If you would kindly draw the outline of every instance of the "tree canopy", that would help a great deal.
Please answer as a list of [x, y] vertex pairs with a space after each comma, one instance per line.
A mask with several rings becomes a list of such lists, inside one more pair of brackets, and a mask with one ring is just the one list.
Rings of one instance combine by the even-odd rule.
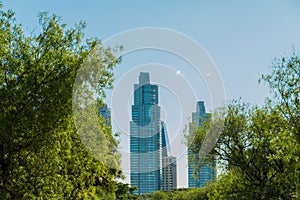
[[[274, 97], [266, 100], [265, 105], [261, 106], [255, 106], [245, 103], [240, 100], [234, 100], [223, 108], [217, 111], [216, 118], [207, 122], [202, 126], [198, 128], [194, 143], [198, 146], [198, 151], [202, 144], [206, 135], [210, 134], [209, 130], [221, 121], [222, 125], [220, 136], [216, 144], [210, 153], [216, 156], [219, 162], [219, 166], [223, 166], [223, 171], [227, 172], [215, 184], [219, 192], [214, 193], [215, 197], [223, 198], [250, 199], [291, 199], [299, 197], [300, 176], [299, 169], [300, 142], [299, 139], [299, 100], [300, 84], [299, 80], [300, 76], [300, 59], [294, 52], [291, 57], [276, 58], [272, 65], [270, 75], [263, 75], [260, 80], [267, 83]], [[231, 179], [235, 179], [235, 183], [229, 184]], [[206, 162], [204, 158], [202, 162]]]
[[[82, 142], [74, 123], [74, 119], [72, 115], [72, 94], [77, 73], [83, 62], [91, 56], [98, 61], [99, 73], [97, 77], [97, 94], [101, 101], [104, 97], [104, 90], [112, 86], [113, 75], [112, 70], [114, 66], [120, 62], [120, 58], [114, 57], [112, 48], [105, 49], [98, 38], [84, 40], [83, 32], [86, 24], [81, 22], [73, 28], [68, 28], [57, 15], [49, 16], [46, 12], [39, 15], [40, 32], [27, 36], [23, 32], [21, 25], [17, 23], [11, 10], [5, 12], [1, 5], [0, 16], [0, 96], [1, 100], [0, 113], [0, 181], [1, 199], [83, 199], [91, 199], [95, 198], [108, 199], [116, 199], [115, 192], [118, 188], [115, 178], [121, 176], [120, 167], [114, 168], [106, 165], [104, 160], [96, 159], [85, 147]], [[106, 139], [110, 141], [108, 149], [112, 149], [118, 144], [109, 128], [104, 128], [102, 119], [98, 116], [97, 121], [103, 129], [98, 133], [106, 135]], [[118, 163], [119, 156], [115, 150], [113, 154]]]

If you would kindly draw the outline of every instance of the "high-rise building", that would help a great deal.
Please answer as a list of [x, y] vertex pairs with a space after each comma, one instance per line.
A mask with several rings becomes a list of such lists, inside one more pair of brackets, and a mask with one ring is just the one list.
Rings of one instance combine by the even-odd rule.
[[[188, 187], [192, 188], [199, 187], [203, 187], [209, 181], [214, 179], [215, 177], [215, 162], [211, 162], [203, 163], [203, 165], [199, 168], [197, 168], [197, 163], [201, 161], [201, 157], [200, 159], [198, 152], [196, 150], [196, 146], [190, 141], [189, 140], [188, 153]], [[195, 134], [193, 133], [197, 128], [199, 126], [201, 126], [202, 122], [208, 119], [210, 115], [209, 113], [206, 113], [205, 106], [203, 101], [198, 101], [200, 102], [197, 102], [196, 110], [197, 111], [192, 113], [192, 122], [189, 127], [190, 134]], [[189, 139], [192, 140], [192, 138]]]
[[[139, 76], [139, 83], [134, 85], [134, 101], [132, 107], [132, 120], [130, 123], [130, 178], [131, 186], [136, 186], [138, 189], [133, 193], [140, 194], [148, 193], [162, 189], [163, 180], [166, 175], [171, 176], [169, 172], [163, 171], [163, 162], [165, 158], [168, 158], [168, 138], [165, 123], [160, 120], [160, 108], [158, 104], [159, 101], [158, 96], [158, 86], [150, 84], [150, 80], [149, 73], [141, 72]], [[174, 175], [174, 162], [176, 171], [176, 164], [173, 157], [172, 162], [166, 159], [166, 161], [172, 165], [164, 165], [167, 166], [172, 166], [172, 172]], [[172, 181], [172, 182], [176, 181], [176, 176]]]
[[158, 86], [150, 84], [149, 73], [145, 73], [141, 72], [139, 76], [139, 83], [134, 85], [134, 103], [132, 106], [132, 120], [130, 123], [130, 172], [131, 186], [135, 186], [139, 189], [134, 193], [140, 194], [152, 192], [160, 189], [161, 179], [162, 173], [161, 169], [162, 161], [162, 139], [160, 115], [160, 108], [158, 105]]
[[168, 157], [163, 157], [162, 164], [163, 162], [162, 173], [162, 179], [161, 190], [166, 191], [170, 191], [177, 188], [177, 168], [176, 157], [170, 156], [166, 156]]
[[171, 156], [170, 153], [170, 147], [167, 130], [166, 125], [164, 122], [161, 122], [162, 126], [162, 178], [161, 187], [160, 189], [164, 191], [169, 191], [177, 188], [177, 162], [176, 157]]
[[105, 103], [104, 105], [99, 108], [98, 112], [102, 117], [104, 120], [105, 125], [107, 126], [111, 126], [111, 114], [110, 107], [109, 109]]

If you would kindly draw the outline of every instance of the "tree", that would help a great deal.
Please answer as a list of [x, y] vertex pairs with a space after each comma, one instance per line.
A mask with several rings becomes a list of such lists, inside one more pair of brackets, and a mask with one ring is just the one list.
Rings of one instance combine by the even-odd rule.
[[162, 191], [156, 191], [152, 193], [151, 194], [151, 198], [148, 199], [150, 200], [166, 200], [167, 199], [167, 195]]
[[282, 56], [284, 57], [274, 59], [273, 63], [271, 67], [272, 71], [271, 74], [266, 75], [262, 75], [260, 82], [265, 82], [269, 87], [270, 91], [275, 96], [275, 101], [278, 105], [278, 109], [282, 112], [283, 116], [288, 120], [291, 131], [295, 133], [295, 138], [296, 136], [298, 141], [300, 144], [300, 127], [299, 123], [300, 117], [300, 85], [299, 81], [300, 77], [300, 59], [294, 51], [291, 56]]
[[300, 58], [294, 50], [291, 56], [283, 56], [279, 58], [274, 59], [271, 68], [271, 73], [267, 75], [263, 75], [259, 81], [266, 83], [269, 87], [271, 93], [273, 94], [274, 98], [273, 102], [281, 113], [286, 122], [287, 127], [286, 131], [289, 136], [295, 140], [291, 145], [287, 152], [281, 152], [281, 157], [286, 160], [289, 160], [289, 172], [288, 176], [296, 183], [291, 185], [296, 186], [295, 196], [299, 198], [300, 196], [299, 187], [300, 189], [300, 167], [299, 163], [300, 147], [300, 127], [299, 123], [300, 117], [300, 81], [299, 83], [300, 75]]
[[[77, 132], [72, 114], [72, 96], [74, 81], [82, 63], [89, 58], [90, 52], [101, 64], [101, 69], [97, 86], [97, 93], [102, 100], [104, 96], [104, 90], [111, 87], [114, 66], [119, 63], [120, 59], [115, 57], [111, 49], [105, 49], [98, 39], [89, 39], [83, 43], [85, 23], [80, 23], [74, 28], [67, 29], [66, 24], [62, 24], [60, 18], [54, 15], [50, 18], [47, 13], [40, 13], [39, 20], [42, 30], [39, 34], [31, 36], [25, 36], [20, 25], [16, 23], [13, 11], [3, 11], [1, 5], [0, 18], [0, 96], [1, 100], [0, 131], [0, 176], [1, 199], [43, 198], [62, 199], [104, 198], [111, 199], [115, 198], [114, 192], [117, 188], [115, 178], [120, 176], [120, 169], [107, 166], [103, 161], [95, 159], [90, 152], [85, 149]], [[117, 144], [110, 130], [105, 128], [99, 132], [105, 136], [109, 140], [112, 147]], [[113, 153], [118, 161], [117, 151]], [[103, 123], [99, 117], [96, 122]]]
[[138, 195], [134, 194], [133, 195], [133, 191], [137, 189], [136, 187], [130, 187], [129, 184], [119, 183], [117, 183], [118, 188], [116, 192], [116, 198], [119, 200], [136, 200], [138, 199]]
[[[300, 147], [299, 138], [299, 92], [300, 88], [299, 75], [299, 58], [294, 54], [289, 58], [276, 59], [272, 68], [271, 74], [262, 76], [262, 80], [266, 81], [269, 85], [270, 89], [275, 95], [275, 100], [267, 100], [264, 106], [260, 107], [247, 104], [240, 101], [233, 101], [225, 107], [215, 113], [213, 118], [198, 128], [194, 143], [196, 144], [198, 152], [203, 143], [206, 135], [213, 134], [211, 130], [220, 131], [220, 136], [215, 146], [210, 153], [216, 155], [227, 174], [223, 175], [221, 180], [217, 181], [216, 186], [220, 191], [212, 193], [223, 198], [231, 198], [266, 199], [275, 198], [290, 199], [299, 197], [299, 188], [300, 184], [299, 169], [299, 151]], [[221, 184], [225, 182], [229, 183], [232, 179], [236, 181], [233, 184]], [[213, 127], [218, 127], [221, 121], [222, 128], [218, 129]], [[207, 160], [202, 159], [200, 166]]]
[[[224, 117], [222, 132], [215, 147], [212, 152], [222, 164], [226, 163], [225, 169], [230, 175], [232, 171], [239, 181], [235, 182], [240, 184], [239, 188], [245, 189], [233, 190], [235, 194], [240, 193], [241, 196], [247, 196], [250, 198], [267, 199], [273, 197], [290, 198], [295, 191], [299, 183], [295, 177], [295, 166], [289, 158], [293, 155], [299, 146], [295, 144], [296, 140], [290, 136], [290, 132], [288, 128], [288, 124], [281, 114], [280, 111], [268, 105], [261, 108], [255, 107], [236, 101], [227, 106], [223, 111]], [[198, 129], [196, 140], [196, 144], [201, 144], [209, 129], [209, 128], [215, 122], [211, 121]]]

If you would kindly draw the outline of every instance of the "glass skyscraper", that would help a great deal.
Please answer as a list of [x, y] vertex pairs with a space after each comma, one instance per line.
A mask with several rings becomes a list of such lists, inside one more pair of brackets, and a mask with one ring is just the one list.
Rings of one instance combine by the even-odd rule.
[[163, 162], [162, 175], [162, 179], [161, 190], [166, 191], [170, 191], [177, 188], [177, 161], [176, 157], [170, 156], [166, 156], [168, 157], [163, 157], [162, 164]]
[[[139, 76], [139, 83], [134, 85], [134, 101], [132, 107], [132, 120], [130, 123], [130, 177], [131, 187], [135, 186], [139, 189], [133, 192], [139, 194], [149, 193], [160, 189], [161, 191], [165, 176], [171, 178], [172, 186], [176, 184], [176, 177], [172, 174], [176, 173], [176, 158], [165, 159], [168, 155], [169, 148], [167, 132], [165, 123], [161, 121], [160, 114], [160, 108], [158, 104], [158, 86], [150, 84], [150, 80], [149, 73], [141, 72]], [[163, 168], [163, 164], [168, 164], [172, 164], [171, 169]], [[169, 185], [165, 184], [165, 188], [169, 188]]]
[[165, 122], [161, 121], [162, 127], [162, 178], [161, 185], [160, 189], [164, 191], [170, 191], [177, 188], [177, 161], [176, 157], [171, 156], [170, 153], [170, 146], [168, 137], [167, 128]]
[[[188, 150], [188, 187], [192, 188], [199, 187], [203, 187], [209, 181], [214, 179], [215, 177], [215, 162], [209, 162], [205, 163], [197, 170], [196, 165], [197, 167], [197, 163], [201, 161], [198, 153], [195, 146], [190, 140]], [[191, 122], [189, 127], [190, 131], [190, 134], [194, 134], [193, 132], [198, 128], [196, 127], [201, 126], [201, 125], [203, 121], [208, 119], [209, 117], [209, 113], [206, 113], [205, 106], [203, 101], [198, 101], [200, 102], [197, 102], [196, 110], [197, 111], [192, 113], [192, 124]]]
[[110, 107], [109, 109], [105, 103], [104, 105], [99, 108], [98, 112], [102, 117], [104, 120], [104, 124], [107, 126], [111, 126], [111, 114]]
[[158, 105], [158, 86], [150, 84], [149, 73], [141, 72], [139, 76], [139, 83], [134, 85], [134, 103], [132, 106], [132, 120], [130, 123], [130, 172], [131, 186], [135, 186], [139, 189], [134, 193], [140, 194], [152, 192], [160, 189], [162, 172], [161, 169], [162, 161], [162, 138], [160, 114], [160, 108]]

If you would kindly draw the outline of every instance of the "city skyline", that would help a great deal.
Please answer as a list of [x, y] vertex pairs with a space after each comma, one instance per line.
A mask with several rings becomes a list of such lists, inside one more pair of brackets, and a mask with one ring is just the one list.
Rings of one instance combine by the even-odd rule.
[[[148, 145], [147, 138], [149, 138], [149, 124], [151, 124], [153, 119], [160, 118], [161, 113], [160, 113], [159, 100], [158, 94], [159, 88], [157, 85], [150, 85], [150, 74], [147, 72], [140, 72], [138, 84], [134, 84], [134, 103], [132, 106], [132, 120], [130, 123], [131, 137], [130, 150], [133, 155], [132, 148], [139, 148], [139, 144], [132, 144], [132, 141], [143, 140], [143, 149]], [[166, 123], [163, 121], [157, 120], [161, 122], [157, 130], [161, 130], [161, 135], [156, 138], [157, 144], [161, 146], [155, 151], [159, 151], [161, 147], [161, 156], [162, 160], [161, 164], [161, 171], [157, 173], [162, 175], [161, 185], [155, 189], [142, 191], [138, 190], [136, 193], [140, 194], [158, 190], [168, 191], [177, 188], [177, 159], [170, 154], [170, 147]], [[201, 159], [198, 154], [193, 152], [193, 148], [189, 142], [188, 145], [188, 172], [186, 175], [188, 178], [188, 188], [204, 187], [207, 181], [212, 180], [216, 177], [215, 164], [207, 163], [199, 169], [197, 173], [195, 173], [197, 164]], [[191, 113], [191, 121], [189, 125], [189, 135], [193, 136], [195, 130], [203, 121], [209, 119], [210, 113], [206, 112], [204, 101], [197, 101], [196, 107], [195, 111]], [[104, 118], [106, 126], [111, 119], [110, 110], [105, 103], [104, 105], [99, 108], [99, 114]], [[143, 170], [147, 169], [145, 162], [147, 159], [147, 152], [141, 152], [137, 149], [137, 154], [141, 153], [144, 160], [140, 161], [143, 163]], [[141, 184], [134, 180], [129, 182], [137, 187]], [[131, 179], [135, 179], [132, 173], [133, 168], [131, 167], [130, 173], [131, 175]], [[134, 155], [129, 158], [133, 159], [139, 155]], [[141, 117], [139, 112], [141, 112], [146, 116]], [[155, 134], [150, 131], [150, 138]], [[150, 142], [150, 146], [154, 144], [155, 140]], [[143, 183], [147, 178], [142, 177]], [[149, 172], [157, 170], [150, 169]], [[140, 160], [135, 163], [139, 164]], [[148, 106], [144, 107], [146, 103]], [[137, 137], [137, 140], [133, 138]], [[140, 179], [138, 182], [142, 182]], [[161, 142], [157, 141], [161, 140]]]
[[[44, 11], [62, 16], [62, 21], [70, 26], [82, 20], [87, 22], [86, 37], [98, 37], [104, 41], [116, 34], [133, 28], [152, 27], [161, 27], [175, 30], [188, 35], [204, 47], [217, 65], [223, 80], [226, 91], [227, 100], [242, 98], [245, 102], [262, 105], [266, 97], [270, 97], [267, 86], [256, 83], [261, 74], [269, 73], [269, 68], [274, 58], [291, 52], [293, 45], [298, 53], [300, 45], [300, 26], [298, 26], [300, 15], [298, 11], [300, 7], [299, 1], [290, 0], [286, 1], [245, 1], [203, 2], [203, 1], [184, 3], [169, 1], [142, 2], [137, 1], [127, 2], [107, 2], [91, 1], [87, 2], [75, 1], [71, 4], [63, 1], [42, 1], [34, 0], [29, 3], [19, 0], [11, 1], [3, 0], [4, 9], [13, 9], [16, 13], [17, 22], [22, 23], [25, 31], [24, 35], [28, 35], [39, 32], [37, 14]], [[181, 78], [186, 78], [198, 93], [196, 100], [205, 100], [208, 112], [212, 112], [209, 95], [206, 86], [200, 78], [195, 78], [188, 64], [174, 56], [163, 52], [156, 52], [149, 50], [140, 52], [138, 51], [122, 57], [122, 63], [114, 69], [115, 79], [114, 86], [117, 87], [123, 75], [141, 65], [146, 63], [159, 63], [169, 66], [174, 69], [174, 82], [178, 82], [182, 90]], [[178, 120], [172, 118], [180, 113], [171, 109], [179, 105], [174, 98], [170, 98], [170, 91], [160, 85], [164, 94], [161, 95], [162, 112], [166, 117], [169, 125], [168, 130], [170, 134], [170, 143], [178, 145], [183, 141], [177, 141], [173, 136], [178, 128]], [[130, 150], [125, 148], [128, 144], [128, 136], [129, 130], [124, 130], [115, 125], [128, 122], [128, 118], [124, 118], [124, 122], [116, 121], [112, 110], [112, 121], [115, 132], [121, 132], [121, 140], [120, 148], [125, 154]], [[187, 178], [179, 177], [178, 187], [187, 187]], [[108, 92], [106, 104], [111, 108], [112, 92]], [[159, 84], [161, 80], [159, 71], [157, 77], [153, 77], [154, 84]], [[122, 163], [125, 175], [129, 176], [127, 163]], [[188, 165], [179, 160], [180, 170]], [[130, 106], [124, 112], [130, 116]], [[124, 99], [124, 104], [129, 105], [128, 99]], [[179, 70], [182, 76], [175, 76]], [[190, 102], [192, 109], [194, 109], [194, 102]], [[130, 93], [130, 88], [125, 92]], [[183, 115], [184, 119], [189, 115]]]
[[[150, 74], [147, 72], [140, 72], [138, 84], [134, 84], [134, 103], [132, 106], [132, 120], [130, 123], [130, 185], [139, 189], [134, 193], [141, 194], [152, 192], [158, 190], [169, 191], [177, 187], [177, 160], [175, 156], [170, 155], [170, 149], [166, 123], [160, 120], [159, 95], [158, 97], [159, 86], [150, 84]], [[206, 112], [204, 101], [198, 101], [196, 105], [196, 111], [191, 113], [192, 119], [189, 127], [188, 156], [188, 172], [186, 175], [188, 178], [188, 188], [202, 187], [205, 186], [208, 181], [213, 180], [216, 176], [216, 167], [215, 163], [207, 162], [197, 170], [197, 163], [201, 161], [199, 154], [194, 152], [194, 148], [192, 145], [192, 138], [195, 133], [196, 128], [201, 125], [204, 120], [208, 120], [210, 113]]]

